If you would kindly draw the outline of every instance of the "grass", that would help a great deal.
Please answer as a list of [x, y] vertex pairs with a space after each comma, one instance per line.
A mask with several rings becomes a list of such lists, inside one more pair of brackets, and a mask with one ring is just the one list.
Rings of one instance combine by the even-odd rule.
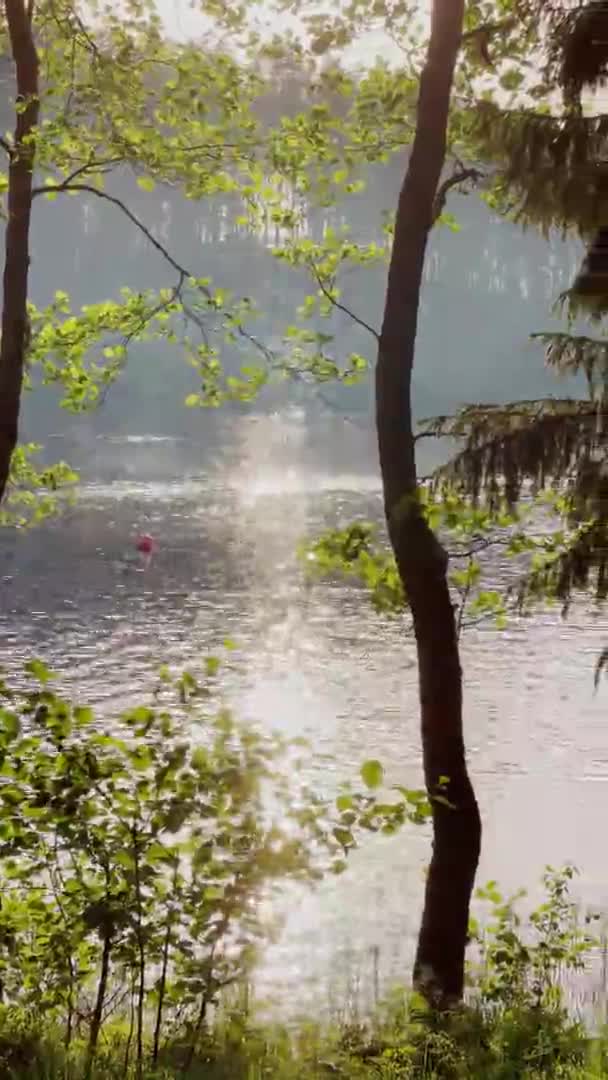
[[141, 1063], [140, 1069], [128, 1049], [128, 1025], [108, 1026], [93, 1069], [88, 1073], [84, 1043], [73, 1042], [68, 1055], [62, 1050], [60, 1031], [46, 1028], [39, 1018], [4, 1010], [0, 1016], [0, 1075], [7, 1080], [127, 1080], [255, 1080], [325, 1080], [329, 1077], [376, 1080], [466, 1080], [527, 1080], [554, 1077], [583, 1080], [608, 1076], [608, 1041], [590, 1034], [558, 1006], [535, 1008], [525, 1004], [491, 1008], [481, 1002], [440, 1019], [429, 1014], [413, 995], [395, 991], [368, 1024], [348, 1027], [332, 1032], [312, 1023], [302, 1023], [294, 1029], [258, 1024], [252, 1016], [236, 1008], [222, 1012], [203, 1036], [191, 1061], [186, 1061], [179, 1038], [164, 1047], [154, 1068]]
[[134, 1078], [152, 1080], [322, 1080], [331, 1077], [376, 1080], [462, 1080], [506, 1080], [559, 1077], [574, 1080], [608, 1077], [608, 1045], [603, 1039], [587, 1037], [581, 1028], [556, 1016], [536, 1015], [516, 1011], [496, 1017], [490, 1024], [476, 1011], [464, 1010], [440, 1026], [418, 1021], [388, 1031], [385, 1027], [347, 1028], [333, 1034], [309, 1023], [293, 1031], [256, 1025], [252, 1020], [232, 1015], [230, 1023], [208, 1032], [190, 1063], [185, 1062], [178, 1042], [165, 1046], [156, 1067], [125, 1064], [125, 1035], [120, 1029], [108, 1031], [92, 1072], [87, 1072], [84, 1050], [74, 1043], [68, 1056], [61, 1050], [57, 1034], [31, 1024], [21, 1024], [18, 1031], [5, 1024], [0, 1039], [0, 1075], [7, 1080], [92, 1080]]
[[491, 917], [483, 930], [471, 926], [478, 964], [469, 968], [467, 1003], [447, 1014], [436, 1014], [412, 991], [394, 989], [365, 1022], [344, 1020], [333, 1028], [309, 1020], [290, 1027], [262, 1022], [251, 1005], [247, 985], [224, 992], [215, 1008], [202, 1013], [177, 1006], [154, 1052], [154, 1010], [147, 1013], [140, 1044], [133, 1000], [103, 1017], [100, 1038], [91, 1054], [91, 1001], [83, 991], [70, 1011], [47, 1004], [35, 985], [30, 988], [28, 1006], [0, 1004], [0, 1080], [195, 1080], [326, 1080], [330, 1077], [358, 1080], [537, 1080], [597, 1080], [608, 1075], [608, 1034], [593, 1032], [565, 1006], [564, 979], [582, 967], [595, 939], [588, 934], [589, 916], [582, 923], [568, 892], [573, 869], [548, 870], [544, 878], [547, 899], [522, 922], [517, 913], [518, 896], [505, 900], [492, 882], [478, 893], [490, 904]]

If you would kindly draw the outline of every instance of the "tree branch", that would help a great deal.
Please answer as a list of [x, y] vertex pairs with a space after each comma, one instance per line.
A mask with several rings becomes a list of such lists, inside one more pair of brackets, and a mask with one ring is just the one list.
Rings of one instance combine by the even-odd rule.
[[414, 442], [426, 438], [435, 438], [439, 437], [435, 431], [429, 430], [424, 430], [413, 435]]
[[480, 171], [474, 167], [466, 168], [460, 163], [457, 164], [452, 175], [444, 180], [437, 189], [433, 209], [433, 224], [435, 224], [443, 211], [448, 194], [451, 189], [469, 180], [476, 183], [485, 175]]
[[488, 37], [501, 32], [507, 32], [515, 27], [518, 21], [514, 18], [508, 18], [499, 22], [483, 24], [476, 28], [462, 34], [461, 39], [461, 44], [465, 44], [481, 36]]
[[4, 138], [0, 137], [0, 147], [2, 147], [10, 158], [11, 158], [13, 154], [13, 150], [8, 142]]
[[[34, 188], [32, 192], [32, 197], [52, 193], [60, 194], [72, 191], [84, 192], [92, 195], [117, 207], [140, 232], [145, 236], [148, 241], [162, 256], [182, 279], [195, 276], [176, 261], [167, 249], [153, 234], [148, 228], [128, 207], [122, 200], [89, 184], [83, 183], [73, 183], [68, 180], [61, 183]], [[201, 290], [208, 299], [212, 299], [211, 291], [202, 285]]]
[[[198, 328], [206, 338], [206, 330], [201, 319], [183, 300], [181, 294], [185, 281], [196, 278], [194, 274], [174, 258], [167, 249], [121, 199], [86, 183], [74, 182], [70, 176], [65, 181], [52, 185], [41, 186], [33, 189], [32, 197], [52, 193], [58, 194], [76, 191], [90, 194], [117, 207], [159, 253], [178, 275], [178, 281], [169, 303], [179, 297], [182, 303], [184, 313]], [[266, 345], [240, 325], [236, 328], [236, 333], [261, 353], [269, 364], [276, 362], [276, 356]], [[319, 286], [330, 301], [346, 313], [377, 339], [378, 335], [374, 329], [332, 298], [319, 279]], [[214, 299], [210, 289], [198, 283], [197, 287], [210, 302]], [[324, 398], [321, 391], [317, 389], [316, 395], [331, 411], [335, 412], [329, 401]], [[72, 173], [72, 177], [82, 173], [86, 166]], [[355, 421], [343, 414], [343, 419]]]
[[356, 324], [360, 326], [372, 335], [376, 342], [379, 343], [379, 333], [369, 324], [358, 316], [347, 307], [336, 299], [327, 288], [313, 263], [307, 263], [307, 264], [320, 290], [328, 301], [337, 309], [349, 316]]
[[78, 177], [86, 174], [91, 171], [96, 171], [105, 172], [111, 166], [120, 163], [125, 159], [121, 156], [98, 161], [92, 160], [78, 167], [61, 182], [63, 184], [72, 184]]

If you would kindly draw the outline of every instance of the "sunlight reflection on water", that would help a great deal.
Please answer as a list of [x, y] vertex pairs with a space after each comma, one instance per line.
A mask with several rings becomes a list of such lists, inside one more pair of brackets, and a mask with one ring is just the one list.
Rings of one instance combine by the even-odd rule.
[[[115, 441], [112, 482], [104, 480], [102, 459], [97, 476], [85, 478], [78, 505], [59, 522], [0, 546], [3, 601], [0, 625], [6, 657], [13, 669], [32, 651], [42, 655], [75, 693], [108, 710], [123, 706], [147, 690], [159, 663], [190, 664], [228, 635], [239, 643], [234, 665], [227, 674], [227, 691], [240, 717], [312, 739], [316, 751], [333, 757], [314, 778], [327, 791], [356, 774], [364, 757], [378, 757], [386, 764], [388, 780], [417, 786], [421, 783], [417, 706], [417, 676], [412, 642], [398, 623], [380, 619], [357, 590], [338, 583], [310, 588], [304, 582], [294, 554], [299, 540], [325, 527], [357, 517], [381, 519], [380, 491], [370, 447], [357, 458], [341, 426], [309, 438], [303, 419], [274, 417], [236, 422], [229, 453], [202, 463], [178, 457], [175, 444], [140, 440], [137, 453], [148, 453], [145, 479], [120, 475], [120, 458], [131, 452]], [[512, 622], [502, 634], [486, 626], [468, 631], [463, 640], [467, 741], [485, 826], [480, 882], [494, 877], [509, 890], [526, 884], [534, 897], [544, 864], [572, 861], [582, 870], [575, 888], [582, 901], [608, 907], [608, 876], [597, 834], [608, 800], [608, 752], [605, 692], [593, 693], [593, 665], [607, 634], [606, 619], [577, 608], [566, 623], [555, 612]], [[288, 893], [285, 930], [267, 955], [259, 977], [261, 992], [290, 1007], [324, 1006], [361, 971], [368, 979], [376, 949], [382, 980], [407, 977], [419, 915], [429, 836], [426, 827], [391, 838], [373, 838], [354, 856], [345, 876], [326, 882], [312, 894]], [[146, 573], [134, 573], [127, 559], [135, 529], [150, 531], [160, 549]]]

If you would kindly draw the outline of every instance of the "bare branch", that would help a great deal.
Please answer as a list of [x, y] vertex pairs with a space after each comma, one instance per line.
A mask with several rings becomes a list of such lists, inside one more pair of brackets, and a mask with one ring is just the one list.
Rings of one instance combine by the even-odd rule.
[[513, 17], [493, 23], [486, 23], [470, 31], [463, 33], [461, 39], [461, 44], [465, 44], [481, 37], [489, 37], [497, 33], [507, 32], [512, 29], [517, 25], [517, 20]]
[[[461, 599], [458, 614], [456, 629], [457, 638], [460, 639], [463, 627], [463, 621], [466, 604], [473, 584], [471, 583], [470, 578], [463, 589], [459, 589]], [[468, 557], [469, 567], [471, 567], [473, 556], [471, 553]]]
[[[72, 191], [78, 191], [90, 194], [117, 207], [146, 238], [151, 245], [157, 250], [182, 279], [193, 277], [188, 271], [176, 261], [167, 249], [153, 234], [148, 228], [128, 207], [122, 200], [89, 184], [83, 183], [73, 183], [67, 180], [61, 183], [34, 188], [32, 192], [32, 197], [52, 193], [60, 194]], [[209, 289], [201, 286], [201, 291], [211, 300], [212, 295]]]
[[433, 224], [435, 224], [443, 211], [448, 193], [452, 188], [458, 186], [467, 181], [470, 180], [476, 183], [485, 175], [474, 167], [465, 168], [458, 162], [452, 175], [444, 180], [438, 187], [433, 208]]
[[92, 171], [104, 172], [113, 165], [121, 163], [124, 159], [120, 156], [112, 158], [98, 161], [91, 159], [85, 164], [78, 167], [61, 182], [63, 184], [71, 184], [79, 177], [87, 174]]
[[447, 553], [450, 559], [458, 559], [471, 558], [492, 547], [497, 546], [507, 546], [510, 541], [510, 537], [496, 536], [490, 537], [481, 537], [470, 547], [462, 550], [454, 549], [447, 549]]
[[13, 151], [10, 145], [4, 138], [0, 137], [0, 147], [2, 147], [10, 158], [13, 154]]
[[336, 299], [327, 288], [313, 263], [307, 263], [307, 264], [320, 290], [328, 301], [337, 309], [349, 316], [356, 324], [360, 326], [372, 335], [376, 342], [379, 344], [379, 333], [369, 324]]

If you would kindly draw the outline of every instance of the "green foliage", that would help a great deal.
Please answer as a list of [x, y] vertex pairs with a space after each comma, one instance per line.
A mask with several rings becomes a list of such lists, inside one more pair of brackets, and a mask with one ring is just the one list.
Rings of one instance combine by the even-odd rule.
[[42, 450], [41, 445], [30, 443], [19, 445], [13, 453], [7, 493], [0, 509], [0, 526], [7, 526], [23, 528], [39, 524], [45, 519], [56, 514], [61, 506], [70, 498], [70, 489], [78, 479], [78, 475], [63, 461], [37, 469], [32, 459]]
[[330, 530], [316, 540], [312, 545], [301, 545], [300, 553], [305, 569], [312, 579], [337, 574], [359, 581], [369, 592], [371, 601], [376, 611], [387, 614], [397, 614], [403, 611], [406, 603], [403, 588], [393, 556], [378, 545], [376, 538], [376, 527], [366, 522], [356, 522], [342, 530]]
[[[346, 1018], [335, 1030], [313, 1018], [285, 1027], [259, 1021], [246, 986], [226, 991], [221, 1006], [210, 1016], [192, 1054], [183, 1031], [169, 1028], [156, 1062], [138, 1070], [134, 1054], [127, 1049], [134, 1043], [128, 1011], [119, 1002], [105, 1024], [105, 1040], [99, 1048], [93, 1076], [105, 1078], [139, 1076], [148, 1080], [199, 1080], [245, 1080], [266, 1075], [281, 1080], [320, 1080], [330, 1074], [355, 1080], [553, 1080], [588, 1080], [608, 1076], [608, 1055], [604, 1041], [586, 1032], [581, 1023], [566, 1014], [561, 981], [580, 969], [585, 952], [594, 943], [587, 926], [581, 927], [568, 892], [573, 870], [567, 866], [563, 871], [548, 870], [544, 878], [546, 899], [525, 921], [516, 914], [517, 896], [506, 901], [492, 881], [478, 892], [490, 909], [490, 921], [484, 927], [471, 926], [478, 960], [470, 972], [470, 1003], [443, 1015], [434, 1014], [420, 997], [395, 986], [367, 1020]], [[18, 1080], [39, 1076], [84, 1080], [87, 1073], [86, 1042], [76, 1034], [66, 1049], [64, 1033], [47, 1012], [0, 1006], [0, 1062]]]
[[495, 102], [478, 102], [469, 135], [477, 160], [496, 162], [498, 170], [487, 190], [495, 208], [503, 207], [518, 223], [539, 227], [547, 236], [553, 228], [565, 233], [574, 228], [587, 238], [606, 216], [606, 199], [597, 165], [606, 135], [606, 116], [552, 115], [544, 111], [524, 108], [505, 110]]
[[582, 372], [586, 377], [591, 401], [601, 401], [608, 386], [608, 342], [604, 335], [591, 338], [585, 335], [577, 335], [564, 332], [540, 332], [532, 335], [532, 339], [541, 341], [545, 346], [545, 360], [548, 366], [560, 374], [575, 374]]
[[[90, 708], [72, 704], [50, 688], [51, 673], [38, 660], [27, 664], [27, 674], [41, 687], [19, 691], [3, 685], [0, 718], [0, 871], [3, 899], [0, 915], [0, 982], [6, 1007], [43, 1010], [50, 1021], [65, 1024], [67, 1041], [86, 1030], [90, 1054], [95, 1054], [101, 1019], [120, 987], [131, 988], [131, 999], [140, 1027], [144, 1011], [170, 1027], [213, 1002], [222, 988], [248, 973], [267, 929], [253, 902], [282, 878], [309, 880], [320, 875], [311, 850], [324, 841], [323, 804], [302, 792], [298, 810], [277, 770], [277, 759], [288, 754], [284, 740], [239, 727], [225, 707], [205, 715], [198, 709], [180, 720], [167, 701], [176, 692], [182, 704], [208, 700], [218, 660], [208, 657], [202, 679], [188, 672], [175, 681], [163, 677], [153, 705], [130, 709], [105, 730]], [[271, 785], [274, 814], [265, 809], [262, 792]], [[94, 1004], [87, 1022], [80, 1016], [87, 995]], [[338, 845], [329, 840], [330, 855]]]
[[494, 881], [477, 890], [476, 897], [490, 905], [492, 919], [483, 932], [475, 921], [471, 927], [472, 938], [479, 947], [478, 961], [472, 973], [473, 984], [485, 1006], [493, 1010], [494, 1006], [562, 1010], [563, 1002], [560, 981], [567, 973], [581, 970], [590, 949], [599, 942], [589, 933], [590, 922], [599, 919], [598, 915], [588, 915], [581, 927], [577, 908], [569, 894], [569, 887], [575, 873], [573, 866], [567, 866], [560, 871], [548, 866], [543, 878], [546, 900], [529, 915], [527, 933], [523, 935], [525, 927], [516, 905], [526, 894], [521, 891], [509, 899], [502, 897]]
[[248, 978], [271, 925], [261, 913], [261, 901], [287, 880], [314, 882], [327, 870], [340, 874], [346, 867], [345, 857], [364, 832], [393, 833], [407, 822], [421, 823], [429, 816], [425, 793], [400, 787], [391, 803], [375, 793], [384, 779], [380, 762], [367, 761], [361, 769], [365, 793], [346, 785], [333, 807], [307, 784], [286, 781], [286, 773], [297, 761], [295, 743], [239, 725], [218, 698], [219, 656], [207, 656], [199, 672], [189, 670], [176, 677], [164, 668], [150, 702], [130, 709], [107, 724], [86, 705], [70, 701], [54, 688], [55, 676], [38, 658], [27, 661], [24, 685], [0, 682], [0, 954], [1, 1028], [16, 1016], [44, 1015], [46, 1024], [62, 1030], [68, 1052], [84, 1053], [90, 1067], [100, 1050], [99, 1041], [117, 1001], [132, 1017], [133, 1062], [158, 1061], [160, 1039], [182, 1040], [181, 1061], [193, 1055], [203, 1036], [205, 1015], [229, 986]]
[[[435, 487], [420, 488], [418, 499], [423, 513], [429, 523], [449, 545], [450, 556], [456, 562], [465, 565], [450, 572], [450, 584], [459, 601], [461, 627], [465, 613], [473, 622], [490, 617], [501, 627], [504, 623], [507, 603], [503, 595], [486, 587], [482, 579], [480, 563], [475, 556], [494, 543], [501, 542], [510, 555], [516, 553], [507, 544], [507, 536], [524, 517], [523, 512], [508, 508], [504, 501], [494, 509], [479, 505], [442, 481]], [[376, 611], [384, 615], [401, 616], [408, 608], [394, 556], [379, 538], [376, 526], [366, 522], [356, 522], [342, 529], [329, 530], [311, 544], [301, 544], [300, 557], [305, 570], [311, 580], [335, 576], [342, 576], [358, 582], [365, 588]]]

